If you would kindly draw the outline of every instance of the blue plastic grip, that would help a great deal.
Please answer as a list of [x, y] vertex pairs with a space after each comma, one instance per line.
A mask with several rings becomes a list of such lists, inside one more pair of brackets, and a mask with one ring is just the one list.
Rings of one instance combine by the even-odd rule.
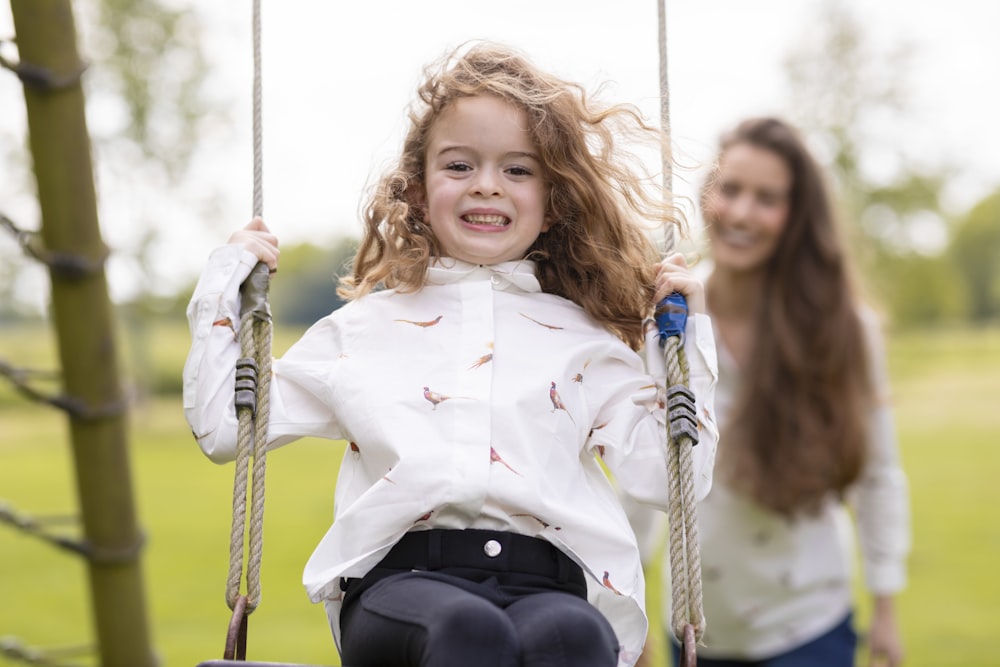
[[661, 346], [669, 338], [673, 336], [681, 337], [685, 330], [688, 313], [688, 309], [685, 297], [678, 292], [673, 292], [658, 304], [654, 316], [659, 331]]

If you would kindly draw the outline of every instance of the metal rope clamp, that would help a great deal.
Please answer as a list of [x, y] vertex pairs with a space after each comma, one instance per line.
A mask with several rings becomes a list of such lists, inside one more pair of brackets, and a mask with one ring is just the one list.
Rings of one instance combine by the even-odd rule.
[[692, 446], [697, 445], [699, 440], [698, 425], [694, 394], [689, 388], [683, 385], [674, 385], [667, 390], [667, 412], [671, 438], [675, 444], [680, 444], [682, 438], [686, 436], [690, 438]]
[[241, 357], [236, 364], [235, 389], [235, 405], [238, 412], [242, 408], [249, 408], [252, 415], [256, 415], [257, 403], [256, 399], [258, 376], [258, 368], [255, 359], [248, 357]]

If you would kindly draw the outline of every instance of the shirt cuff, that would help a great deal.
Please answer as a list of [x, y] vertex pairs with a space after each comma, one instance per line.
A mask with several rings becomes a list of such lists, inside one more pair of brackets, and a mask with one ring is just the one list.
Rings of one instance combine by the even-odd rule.
[[906, 569], [904, 564], [887, 562], [878, 564], [866, 563], [865, 568], [866, 581], [870, 592], [875, 595], [886, 595], [898, 593], [906, 587], [907, 583]]

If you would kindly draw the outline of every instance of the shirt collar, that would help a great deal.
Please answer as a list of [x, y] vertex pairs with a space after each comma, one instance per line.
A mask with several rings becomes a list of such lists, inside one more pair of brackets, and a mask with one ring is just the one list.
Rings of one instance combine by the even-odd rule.
[[521, 260], [505, 262], [493, 265], [478, 265], [451, 258], [444, 257], [433, 260], [427, 271], [427, 285], [443, 285], [470, 280], [490, 280], [497, 289], [507, 290], [512, 289], [527, 292], [541, 292], [541, 287], [535, 275], [535, 263], [529, 260]]

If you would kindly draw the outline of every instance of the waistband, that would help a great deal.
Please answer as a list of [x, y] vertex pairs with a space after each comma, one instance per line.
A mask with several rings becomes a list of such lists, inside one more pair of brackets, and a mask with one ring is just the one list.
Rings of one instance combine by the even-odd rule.
[[515, 572], [546, 577], [562, 582], [571, 581], [586, 585], [582, 569], [556, 546], [545, 540], [510, 532], [476, 529], [453, 530], [433, 529], [406, 533], [376, 567], [397, 569], [436, 570], [451, 568], [470, 568], [501, 572]]

